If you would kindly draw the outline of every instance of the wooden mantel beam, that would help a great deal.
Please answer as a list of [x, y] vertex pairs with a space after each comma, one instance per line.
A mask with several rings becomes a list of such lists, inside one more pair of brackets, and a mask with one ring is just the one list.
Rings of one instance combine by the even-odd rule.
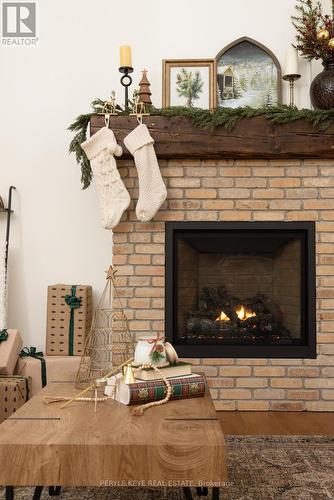
[[[326, 131], [318, 131], [310, 124], [303, 120], [287, 123], [282, 125], [271, 122], [263, 117], [258, 117], [240, 120], [230, 132], [221, 127], [213, 131], [205, 130], [194, 126], [190, 119], [179, 117], [149, 116], [143, 119], [155, 141], [155, 148], [158, 158], [165, 159], [217, 159], [222, 158], [245, 159], [291, 159], [295, 158], [334, 159], [334, 126], [330, 126]], [[110, 127], [114, 132], [118, 141], [124, 149], [123, 159], [131, 157], [123, 144], [124, 137], [136, 127], [138, 123], [136, 117], [124, 116], [110, 117]], [[96, 115], [91, 118], [91, 134], [96, 133], [104, 124], [104, 116]]]

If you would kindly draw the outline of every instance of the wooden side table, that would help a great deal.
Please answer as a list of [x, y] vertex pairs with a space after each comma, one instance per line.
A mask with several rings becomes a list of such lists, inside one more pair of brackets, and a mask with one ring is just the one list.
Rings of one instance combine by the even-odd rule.
[[[207, 496], [209, 486], [223, 483], [227, 479], [224, 437], [210, 395], [199, 398], [175, 401], [150, 409], [139, 417], [132, 416], [130, 408], [112, 400], [98, 404], [96, 414], [92, 403], [75, 402], [61, 411], [59, 402], [47, 405], [43, 401], [43, 396], [73, 396], [77, 391], [71, 384], [52, 383], [29, 401], [13, 415], [0, 425], [0, 484], [7, 485], [7, 500], [14, 498], [14, 486], [37, 486], [34, 495], [36, 500], [40, 497], [43, 486], [51, 486], [50, 495], [58, 495], [60, 486], [109, 486], [139, 480], [146, 484], [183, 485], [186, 499], [191, 500], [191, 487], [197, 487], [199, 494]], [[218, 500], [220, 488], [214, 487], [213, 498]]]

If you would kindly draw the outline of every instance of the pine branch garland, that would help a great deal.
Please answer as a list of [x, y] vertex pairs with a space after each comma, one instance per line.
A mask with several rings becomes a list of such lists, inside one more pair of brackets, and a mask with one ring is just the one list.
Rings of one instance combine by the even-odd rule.
[[91, 117], [95, 114], [100, 113], [104, 107], [106, 101], [96, 98], [92, 101], [91, 106], [94, 112], [79, 115], [73, 123], [67, 129], [76, 133], [70, 143], [69, 150], [69, 154], [74, 153], [75, 155], [77, 164], [81, 166], [81, 177], [82, 189], [87, 189], [92, 181], [92, 172], [89, 161], [85, 153], [81, 147], [81, 145], [87, 138], [87, 132]]
[[151, 114], [172, 117], [179, 116], [191, 119], [194, 125], [201, 128], [213, 130], [221, 126], [230, 132], [239, 120], [262, 116], [270, 121], [280, 124], [291, 122], [302, 119], [312, 124], [315, 129], [321, 131], [325, 130], [334, 123], [334, 109], [326, 110], [317, 110], [303, 109], [299, 110], [296, 106], [281, 106], [260, 108], [256, 109], [250, 107], [228, 108], [218, 108], [213, 112], [197, 108], [191, 108], [175, 107], [158, 109], [156, 108], [151, 110]]
[[89, 161], [84, 151], [81, 147], [81, 143], [87, 139], [87, 131], [90, 120], [93, 113], [80, 115], [68, 128], [68, 130], [77, 132], [70, 143], [69, 149], [69, 153], [74, 153], [76, 158], [76, 162], [81, 166], [81, 182], [84, 189], [88, 188], [92, 180], [92, 173]]
[[[213, 111], [206, 110], [198, 108], [178, 107], [162, 108], [150, 108], [151, 115], [170, 117], [182, 117], [190, 119], [194, 126], [204, 129], [213, 130], [219, 127], [223, 127], [229, 131], [242, 119], [248, 119], [261, 116], [270, 121], [279, 124], [284, 124], [302, 119], [309, 123], [311, 123], [315, 130], [324, 131], [330, 126], [334, 124], [334, 109], [328, 110], [317, 110], [303, 109], [299, 110], [294, 106], [281, 106], [273, 107], [269, 107], [254, 109], [249, 107], [231, 108], [218, 108]], [[75, 154], [76, 160], [81, 168], [81, 181], [83, 190], [88, 188], [92, 181], [92, 173], [89, 160], [81, 147], [81, 143], [87, 139], [87, 132], [89, 123], [92, 116], [101, 111], [104, 102], [99, 99], [95, 99], [92, 104], [94, 112], [80, 115], [68, 128], [71, 132], [76, 132], [69, 146], [69, 152]], [[122, 115], [129, 114], [123, 111], [118, 114]]]

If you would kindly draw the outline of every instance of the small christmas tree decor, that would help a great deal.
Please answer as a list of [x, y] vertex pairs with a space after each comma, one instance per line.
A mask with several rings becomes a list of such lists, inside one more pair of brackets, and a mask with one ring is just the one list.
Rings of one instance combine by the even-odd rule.
[[139, 84], [139, 102], [142, 102], [145, 106], [147, 110], [148, 110], [150, 106], [152, 106], [150, 87], [150, 83], [147, 77], [147, 70], [144, 69], [142, 72], [143, 75], [141, 80]]
[[126, 317], [117, 291], [117, 287], [115, 283], [115, 271], [111, 265], [107, 271], [107, 282], [102, 294], [98, 305], [94, 313], [90, 331], [86, 338], [85, 346], [77, 376], [76, 386], [80, 388], [84, 388], [90, 385], [95, 380], [103, 377], [115, 367], [119, 366], [131, 357], [134, 351], [134, 339], [129, 330], [128, 321]]
[[273, 106], [273, 92], [271, 87], [269, 87], [265, 94], [264, 99], [264, 103], [266, 107], [270, 107]]

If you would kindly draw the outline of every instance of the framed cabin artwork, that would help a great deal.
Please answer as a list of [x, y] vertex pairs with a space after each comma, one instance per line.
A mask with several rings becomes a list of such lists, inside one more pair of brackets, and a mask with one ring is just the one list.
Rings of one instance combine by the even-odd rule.
[[244, 106], [249, 106], [253, 108], [258, 108], [266, 106], [274, 106], [281, 103], [281, 70], [280, 65], [275, 55], [267, 48], [258, 42], [247, 37], [243, 37], [233, 42], [220, 51], [216, 57], [216, 82], [217, 106], [233, 108]]
[[216, 107], [216, 86], [215, 77], [216, 73], [215, 66], [215, 60], [211, 59], [192, 59], [188, 60], [163, 60], [163, 74], [162, 78], [163, 86], [162, 99], [164, 107], [176, 106], [195, 107], [206, 109], [212, 109]]

